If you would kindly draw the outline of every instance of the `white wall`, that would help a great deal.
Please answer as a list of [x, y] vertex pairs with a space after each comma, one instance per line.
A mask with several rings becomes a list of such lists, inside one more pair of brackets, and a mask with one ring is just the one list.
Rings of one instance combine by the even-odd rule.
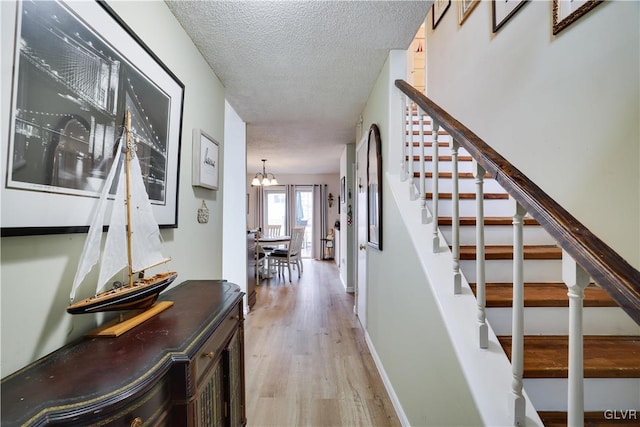
[[[409, 235], [391, 194], [388, 182], [383, 179], [383, 252], [367, 247], [367, 331], [410, 425], [466, 426], [482, 424], [448, 336], [442, 319], [439, 315], [436, 301], [411, 245]], [[365, 132], [373, 122], [378, 125], [381, 134], [384, 172], [397, 171], [400, 157], [401, 136], [399, 130], [390, 128], [389, 120], [394, 114], [399, 118], [398, 109], [389, 110], [390, 97], [398, 98], [390, 88], [396, 78], [405, 79], [405, 52], [391, 52], [390, 59], [385, 64], [370, 95], [363, 113]]]
[[[224, 88], [163, 2], [109, 2], [112, 7], [132, 29], [185, 85], [184, 109], [180, 165], [178, 229], [163, 230], [165, 254], [174, 258], [171, 267], [180, 274], [176, 283], [189, 279], [213, 279], [222, 277], [222, 203], [225, 181], [221, 175], [219, 192], [191, 187], [191, 137], [193, 128], [201, 128], [220, 143], [220, 159], [224, 158]], [[3, 377], [81, 335], [99, 321], [100, 315], [71, 316], [65, 312], [72, 281], [86, 234], [67, 234], [27, 237], [6, 237], [1, 239], [1, 373]], [[1, 134], [6, 137], [8, 132], [13, 43], [15, 31], [15, 2], [5, 1], [0, 3], [1, 41]], [[199, 224], [195, 216], [203, 199], [211, 210], [209, 224]], [[80, 293], [92, 294], [91, 286], [81, 288]]]
[[[340, 212], [339, 216], [340, 218], [341, 228], [339, 232], [339, 247], [336, 261], [339, 267], [340, 277], [346, 291], [351, 292], [355, 290], [354, 264], [355, 226], [355, 190], [353, 167], [355, 163], [355, 144], [348, 144], [343, 151], [340, 161], [340, 180], [345, 177], [345, 191], [344, 200], [341, 200]], [[352, 214], [352, 223], [348, 224], [348, 214], [350, 210]]]
[[452, 8], [444, 16], [435, 31], [427, 24], [427, 56], [428, 96], [476, 133], [533, 180], [588, 228], [616, 250], [636, 268], [640, 267], [640, 81], [640, 2], [617, 1], [605, 2], [554, 37], [551, 30], [551, 1], [528, 2], [495, 36], [491, 32], [491, 2], [481, 2], [461, 27], [458, 23], [456, 11]]
[[[245, 180], [246, 172], [246, 125], [229, 103], [225, 101], [225, 137], [224, 180], [228, 185], [229, 191], [224, 191], [223, 206], [223, 215], [222, 278], [239, 285], [245, 294], [244, 301], [244, 309], [248, 309], [247, 298], [247, 244], [246, 235], [247, 227], [246, 220], [243, 215], [238, 215], [238, 212], [246, 212], [246, 184]], [[230, 187], [230, 183], [234, 183], [232, 190]]]

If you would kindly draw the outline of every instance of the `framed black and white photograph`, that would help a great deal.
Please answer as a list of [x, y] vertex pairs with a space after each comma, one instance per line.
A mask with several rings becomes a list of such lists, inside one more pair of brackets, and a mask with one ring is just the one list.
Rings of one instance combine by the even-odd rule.
[[452, 0], [435, 0], [432, 7], [432, 27], [434, 30], [450, 6]]
[[367, 144], [367, 190], [368, 234], [368, 245], [382, 251], [382, 149], [379, 129], [376, 124], [372, 124], [369, 130]]
[[602, 0], [553, 0], [553, 35], [557, 35], [561, 31], [573, 23], [600, 4], [602, 3]]
[[493, 0], [492, 4], [493, 32], [496, 32], [523, 7], [528, 0]]
[[193, 134], [193, 168], [192, 185], [214, 190], [218, 190], [219, 174], [218, 160], [219, 158], [219, 143], [200, 129], [194, 129]]
[[481, 0], [460, 0], [456, 3], [458, 3], [458, 9], [459, 25], [462, 25], [463, 23], [468, 17]]
[[86, 1], [80, 2], [18, 1], [9, 138], [2, 139], [3, 151], [9, 155], [2, 163], [2, 235], [44, 234], [87, 231], [91, 214], [113, 161], [117, 142], [123, 133], [124, 119], [127, 109], [131, 114], [131, 130], [146, 189], [153, 206], [155, 219], [161, 227], [176, 227], [180, 146], [184, 85], [104, 2]]

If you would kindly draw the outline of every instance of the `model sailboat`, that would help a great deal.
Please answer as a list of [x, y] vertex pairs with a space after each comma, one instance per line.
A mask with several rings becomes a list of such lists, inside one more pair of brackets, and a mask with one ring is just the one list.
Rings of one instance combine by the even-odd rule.
[[[119, 139], [117, 152], [111, 169], [106, 180], [89, 230], [70, 295], [71, 302], [66, 311], [72, 314], [81, 314], [108, 311], [146, 309], [152, 306], [160, 293], [174, 281], [177, 276], [176, 272], [160, 273], [148, 278], [144, 278], [144, 271], [170, 261], [160, 253], [161, 240], [158, 225], [154, 219], [149, 199], [144, 184], [140, 165], [135, 153], [135, 145], [131, 139], [130, 125], [131, 121], [130, 112], [127, 110], [124, 136]], [[117, 188], [110, 221], [95, 295], [74, 303], [76, 291], [91, 269], [99, 261], [102, 232], [110, 189], [116, 175], [118, 175]], [[127, 269], [127, 283], [116, 282], [112, 288], [101, 292], [109, 280], [125, 268]], [[124, 165], [120, 167], [120, 158], [123, 151], [125, 155]], [[126, 145], [123, 149], [123, 139]]]

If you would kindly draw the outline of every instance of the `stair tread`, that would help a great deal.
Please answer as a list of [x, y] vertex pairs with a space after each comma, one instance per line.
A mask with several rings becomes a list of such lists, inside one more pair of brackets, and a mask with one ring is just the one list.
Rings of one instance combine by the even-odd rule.
[[[405, 142], [405, 146], [409, 146], [410, 143], [413, 147], [419, 147], [420, 145], [420, 143], [419, 142], [415, 142], [409, 143], [411, 142]], [[449, 147], [449, 143], [447, 142], [438, 142], [438, 146], [441, 147], [445, 148]], [[427, 142], [428, 141], [425, 141], [424, 145], [430, 147], [433, 145], [431, 141]]]
[[[569, 303], [567, 294], [568, 290], [564, 283], [525, 283], [524, 290], [524, 307], [568, 307]], [[512, 283], [486, 283], [486, 306], [490, 308], [512, 307], [513, 287]], [[614, 300], [602, 289], [592, 284], [585, 289], [585, 296], [583, 302], [583, 307], [618, 307]], [[476, 283], [469, 283], [469, 284], [475, 296], [476, 290]]]
[[[585, 335], [583, 339], [584, 357], [584, 378], [640, 378], [640, 336], [625, 336]], [[526, 335], [524, 339], [524, 378], [568, 378], [568, 337], [552, 335]], [[509, 359], [511, 359], [511, 336], [499, 336], [499, 340]]]
[[[458, 179], [475, 179], [472, 173], [468, 172], [458, 172]], [[452, 179], [453, 175], [452, 172], [439, 172], [438, 175], [439, 179]], [[433, 173], [431, 172], [425, 172], [425, 178], [433, 178]], [[414, 172], [413, 175], [414, 178], [420, 178], [420, 172]], [[488, 173], [483, 177], [486, 179], [492, 179], [491, 175]]]
[[[446, 136], [449, 134], [444, 130], [438, 130], [438, 135], [441, 136]], [[420, 135], [420, 131], [418, 130], [413, 130], [412, 133], [413, 136], [417, 136]], [[426, 135], [431, 135], [432, 133], [431, 131], [427, 131], [423, 133]], [[405, 135], [407, 135], [410, 133], [407, 131], [405, 131]]]
[[[524, 245], [524, 259], [548, 259], [553, 260], [562, 259], [562, 252], [561, 248], [555, 245]], [[485, 245], [485, 259], [488, 260], [513, 259], [513, 246], [503, 245]], [[460, 260], [476, 260], [476, 246], [460, 246]]]
[[[621, 412], [619, 409], [616, 413], [603, 411], [584, 412], [584, 427], [600, 427], [624, 425], [638, 425], [640, 418], [640, 413], [633, 412], [633, 410], [626, 412]], [[567, 427], [567, 412], [553, 411], [537, 411], [545, 427]], [[624, 414], [625, 419], [621, 419]]]
[[[484, 193], [482, 197], [486, 200], [506, 200], [510, 197], [507, 193]], [[476, 194], [474, 193], [459, 193], [459, 200], [476, 200]], [[452, 193], [438, 193], [438, 199], [451, 200], [453, 196]], [[426, 196], [427, 199], [433, 199], [433, 193], [427, 191]]]
[[[473, 160], [472, 156], [461, 155], [459, 156], [458, 157], [458, 161], [469, 162]], [[438, 160], [442, 162], [447, 161], [452, 161], [452, 156], [448, 155], [444, 155], [442, 156], [438, 156]], [[428, 155], [424, 157], [426, 162], [430, 162], [433, 160], [433, 156]], [[416, 155], [412, 156], [412, 161], [417, 162], [420, 160], [420, 156]], [[405, 160], [409, 160], [410, 159], [406, 156], [405, 155]]]
[[[484, 217], [484, 222], [485, 226], [496, 226], [500, 225], [502, 226], [506, 225], [511, 226], [513, 221], [513, 217]], [[476, 226], [476, 217], [460, 217], [459, 222], [461, 226]], [[438, 217], [438, 224], [441, 225], [448, 226], [452, 225], [453, 221], [453, 217]], [[534, 218], [526, 217], [522, 220], [524, 225], [540, 225]]]

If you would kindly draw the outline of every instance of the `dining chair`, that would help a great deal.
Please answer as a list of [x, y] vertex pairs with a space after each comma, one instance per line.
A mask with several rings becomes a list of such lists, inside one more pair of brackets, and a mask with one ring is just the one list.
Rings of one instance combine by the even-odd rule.
[[299, 279], [303, 270], [302, 263], [301, 252], [304, 235], [304, 227], [294, 227], [292, 230], [290, 243], [286, 249], [276, 249], [268, 256], [277, 264], [275, 264], [278, 269], [279, 274], [282, 274], [285, 265], [287, 266], [289, 274], [289, 281], [292, 282], [292, 265], [297, 267]]
[[271, 237], [280, 236], [282, 226], [280, 225], [266, 225], [265, 228], [265, 236]]

